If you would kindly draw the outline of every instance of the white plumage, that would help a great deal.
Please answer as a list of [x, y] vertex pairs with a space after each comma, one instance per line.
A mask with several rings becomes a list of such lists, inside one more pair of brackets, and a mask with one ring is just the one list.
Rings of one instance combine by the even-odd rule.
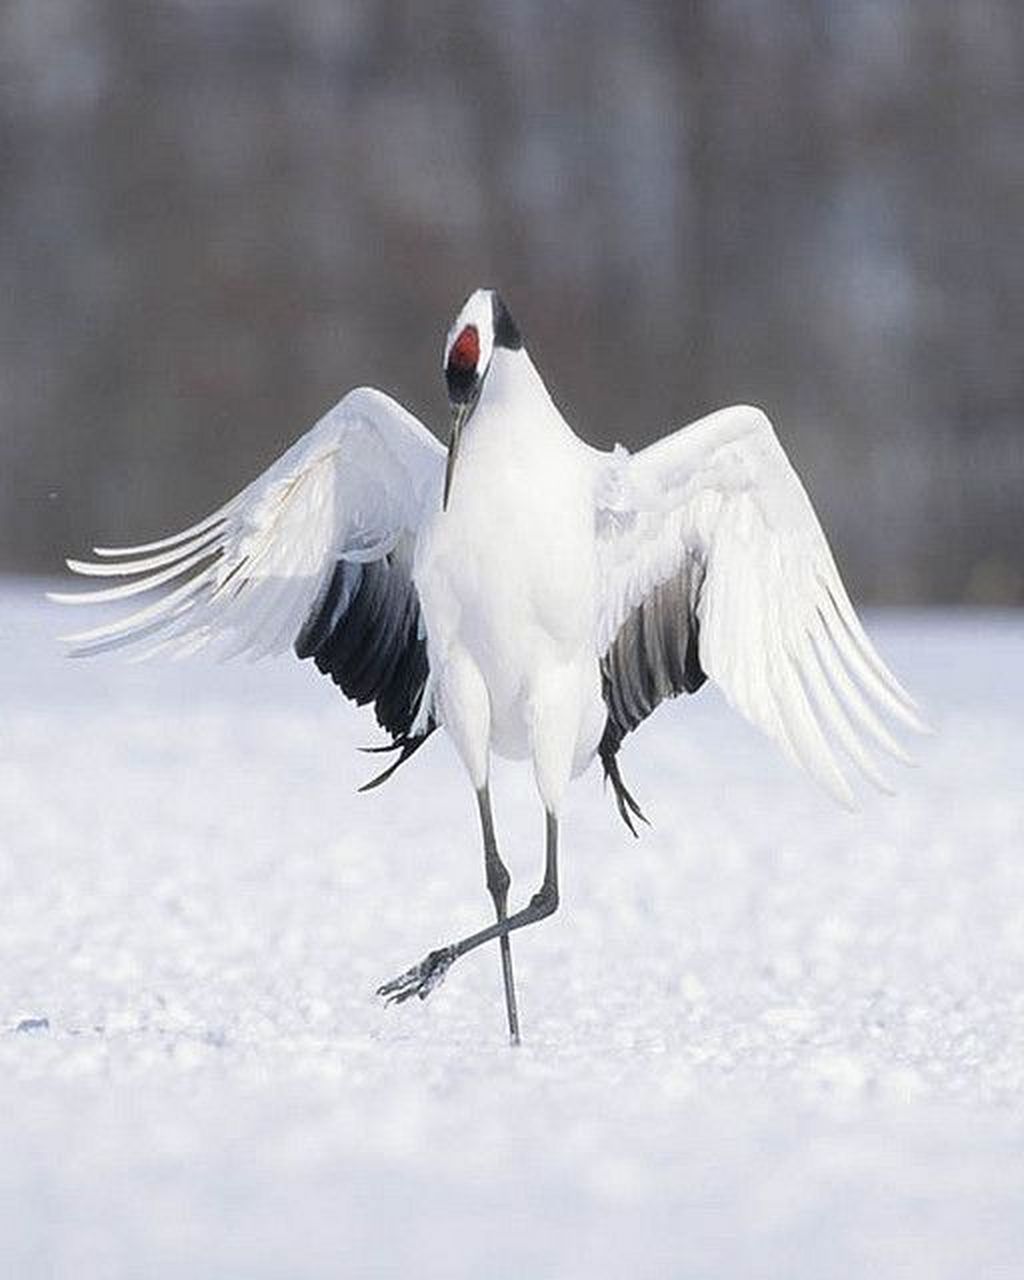
[[597, 543], [605, 578], [597, 648], [604, 653], [627, 615], [660, 583], [679, 575], [699, 626], [699, 664], [736, 709], [765, 732], [844, 804], [854, 797], [836, 755], [836, 746], [876, 785], [887, 788], [870, 749], [871, 744], [906, 762], [907, 756], [877, 714], [882, 710], [912, 729], [923, 728], [913, 702], [884, 665], [857, 619], [810, 501], [763, 411], [737, 405], [711, 414], [632, 456], [613, 457], [614, 480], [600, 509], [610, 516]]
[[80, 654], [131, 644], [144, 652], [187, 653], [204, 646], [258, 657], [296, 647], [360, 702], [373, 700], [403, 759], [439, 725], [450, 733], [480, 798], [489, 875], [499, 923], [430, 958], [384, 990], [396, 998], [427, 993], [457, 955], [494, 936], [502, 939], [511, 1032], [518, 1037], [507, 934], [548, 911], [506, 919], [496, 847], [487, 846], [489, 753], [531, 758], [549, 822], [549, 865], [542, 894], [554, 877], [555, 822], [565, 786], [600, 754], [627, 823], [640, 811], [620, 780], [615, 757], [622, 739], [663, 699], [713, 679], [731, 704], [844, 803], [851, 803], [850, 765], [884, 788], [878, 753], [907, 758], [883, 717], [920, 730], [915, 705], [880, 659], [856, 617], [809, 499], [764, 413], [744, 405], [718, 411], [638, 452], [599, 452], [579, 441], [556, 409], [498, 295], [479, 289], [467, 302], [449, 333], [444, 365], [455, 420], [448, 458], [432, 434], [391, 398], [367, 387], [350, 393], [264, 474], [213, 515], [175, 536], [121, 551], [97, 548], [94, 562], [68, 561], [77, 574], [129, 579], [114, 587], [56, 598], [69, 603], [106, 604], [155, 592], [154, 601], [118, 620], [68, 637]]
[[257, 658], [291, 648], [339, 559], [356, 563], [376, 560], [393, 551], [404, 539], [413, 541], [429, 510], [439, 503], [445, 454], [437, 439], [398, 403], [373, 388], [354, 389], [260, 477], [208, 518], [177, 535], [144, 545], [119, 549], [95, 548], [100, 562], [67, 561], [72, 571], [89, 576], [133, 578], [128, 584], [82, 594], [53, 593], [58, 602], [98, 604], [120, 601], [157, 588], [166, 589], [152, 604], [115, 621], [66, 638], [78, 656], [155, 639], [147, 654], [160, 650], [186, 654], [212, 643], [221, 655], [246, 653]]

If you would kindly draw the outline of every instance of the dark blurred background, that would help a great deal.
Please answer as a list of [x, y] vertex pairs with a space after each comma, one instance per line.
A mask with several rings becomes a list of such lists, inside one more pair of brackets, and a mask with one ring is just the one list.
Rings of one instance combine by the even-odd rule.
[[1021, 602], [1024, 594], [1024, 11], [1021, 0], [713, 0], [673, 4], [533, 0], [0, 0], [0, 569], [55, 572], [64, 552], [156, 535], [191, 521], [245, 483], [350, 387], [366, 380], [387, 389], [445, 434], [440, 345], [454, 309], [481, 282], [501, 287], [565, 416], [593, 443], [637, 445], [722, 403], [751, 400], [766, 407], [811, 490], [852, 587], [874, 601]]

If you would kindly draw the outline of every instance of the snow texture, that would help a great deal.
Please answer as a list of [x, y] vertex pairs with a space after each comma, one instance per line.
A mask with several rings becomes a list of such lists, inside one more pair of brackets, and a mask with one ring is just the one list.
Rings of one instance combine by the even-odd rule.
[[[0, 585], [0, 1270], [14, 1277], [601, 1277], [928, 1278], [1024, 1275], [1024, 619], [1012, 614], [899, 614], [868, 618], [882, 653], [938, 723], [893, 799], [869, 796], [855, 816], [838, 811], [710, 690], [663, 708], [625, 744], [622, 768], [655, 824], [632, 841], [594, 771], [574, 787], [564, 825], [562, 909], [514, 941], [525, 1044], [506, 1046], [497, 951], [487, 947], [460, 962], [429, 1001], [384, 1009], [373, 990], [433, 948], [490, 921], [472, 792], [441, 734], [379, 792], [354, 794], [380, 760], [354, 751], [378, 735], [308, 664], [69, 662], [54, 640], [70, 616], [40, 601], [38, 584]], [[540, 883], [543, 822], [526, 770], [497, 769], [495, 815], [519, 906]]]

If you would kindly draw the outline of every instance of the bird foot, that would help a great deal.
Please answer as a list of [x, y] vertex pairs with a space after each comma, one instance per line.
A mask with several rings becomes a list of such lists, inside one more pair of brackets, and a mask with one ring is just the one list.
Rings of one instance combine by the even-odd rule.
[[377, 994], [385, 998], [387, 1003], [401, 1003], [416, 995], [423, 1001], [438, 986], [442, 983], [451, 965], [457, 957], [454, 946], [447, 946], [431, 952], [420, 962], [378, 988]]

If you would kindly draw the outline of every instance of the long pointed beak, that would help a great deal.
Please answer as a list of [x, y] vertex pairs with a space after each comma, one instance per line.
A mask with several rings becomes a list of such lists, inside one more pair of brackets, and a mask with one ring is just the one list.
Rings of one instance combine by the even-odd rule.
[[447, 459], [444, 488], [442, 509], [447, 510], [457, 454], [464, 424], [472, 410], [473, 402], [464, 402], [453, 407], [453, 419]]

